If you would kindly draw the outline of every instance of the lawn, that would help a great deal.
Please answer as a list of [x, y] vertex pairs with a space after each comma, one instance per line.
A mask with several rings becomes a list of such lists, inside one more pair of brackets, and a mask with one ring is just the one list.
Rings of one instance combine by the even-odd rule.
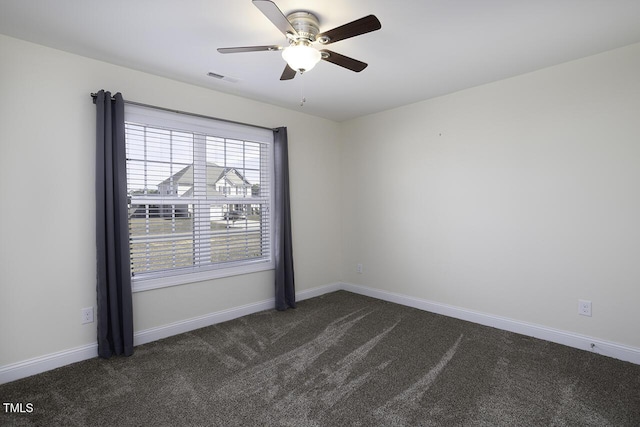
[[166, 219], [160, 218], [130, 218], [129, 223], [132, 239], [130, 244], [131, 258], [131, 266], [133, 274], [146, 272], [159, 271], [174, 268], [194, 266], [194, 260], [198, 254], [206, 259], [201, 262], [219, 263], [251, 259], [262, 257], [266, 250], [266, 237], [262, 231], [259, 216], [253, 215], [244, 220], [233, 221], [210, 221], [211, 227], [207, 230], [211, 237], [199, 245], [194, 245], [193, 228], [193, 218], [185, 218]]

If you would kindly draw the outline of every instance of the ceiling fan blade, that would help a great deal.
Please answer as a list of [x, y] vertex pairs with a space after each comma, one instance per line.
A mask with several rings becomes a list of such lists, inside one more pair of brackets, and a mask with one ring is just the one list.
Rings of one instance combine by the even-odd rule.
[[325, 45], [377, 30], [381, 29], [381, 24], [377, 17], [373, 15], [369, 15], [367, 16], [333, 29], [317, 35], [316, 40]]
[[293, 69], [287, 64], [280, 78], [280, 80], [290, 80], [294, 78], [296, 74], [296, 70]]
[[270, 46], [253, 46], [241, 47], [219, 48], [217, 50], [218, 52], [223, 54], [234, 53], [252, 52], [263, 51], [277, 51], [282, 50], [282, 46], [272, 45]]
[[322, 53], [322, 59], [324, 60], [356, 72], [359, 72], [365, 69], [369, 65], [365, 63], [360, 61], [340, 54], [335, 52], [324, 49], [319, 51]]
[[282, 32], [285, 36], [289, 33], [297, 36], [297, 32], [286, 17], [277, 6], [276, 4], [269, 0], [252, 0], [253, 4]]

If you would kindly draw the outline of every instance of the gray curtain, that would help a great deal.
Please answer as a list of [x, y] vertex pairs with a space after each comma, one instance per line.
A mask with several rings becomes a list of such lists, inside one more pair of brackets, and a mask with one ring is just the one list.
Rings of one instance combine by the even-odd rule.
[[275, 259], [276, 263], [275, 278], [275, 301], [277, 310], [283, 310], [296, 307], [295, 296], [293, 257], [291, 223], [289, 187], [288, 151], [287, 127], [281, 127], [274, 130], [274, 144], [275, 154], [274, 158], [275, 172], [275, 191], [274, 195], [275, 215]]
[[100, 90], [94, 98], [97, 113], [96, 152], [96, 209], [97, 277], [97, 301], [98, 353], [100, 357], [107, 358], [114, 354], [128, 356], [133, 354], [133, 330], [132, 299], [129, 257], [126, 179], [125, 131], [124, 126], [124, 103], [121, 93], [116, 93], [112, 100], [111, 93]]

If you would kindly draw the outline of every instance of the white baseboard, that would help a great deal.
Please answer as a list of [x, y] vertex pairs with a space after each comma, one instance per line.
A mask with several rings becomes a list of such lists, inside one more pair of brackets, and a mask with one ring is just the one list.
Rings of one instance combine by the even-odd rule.
[[598, 339], [591, 337], [507, 318], [474, 311], [431, 301], [354, 284], [342, 283], [341, 289], [351, 292], [447, 316], [524, 335], [529, 336], [618, 359], [640, 365], [640, 349]]
[[77, 362], [93, 358], [98, 356], [97, 343], [94, 343], [30, 359], [16, 363], [0, 367], [0, 384], [11, 382], [23, 378], [51, 370]]
[[[226, 321], [261, 311], [275, 308], [275, 298], [265, 300], [229, 309], [157, 327], [139, 331], [134, 334], [134, 346], [136, 346]], [[84, 360], [90, 359], [98, 356], [97, 343], [87, 345], [42, 356], [0, 367], [0, 385]], [[297, 292], [296, 297], [297, 301], [311, 298], [342, 289], [342, 283], [335, 283]]]
[[[134, 346], [140, 345], [186, 332], [220, 323], [258, 312], [275, 308], [275, 299], [271, 298], [266, 300], [212, 313], [197, 317], [161, 326], [140, 331], [134, 334]], [[335, 283], [302, 291], [296, 293], [296, 301], [304, 300], [342, 289], [342, 283]]]
[[[474, 311], [400, 294], [348, 283], [333, 283], [295, 293], [296, 299], [300, 301], [336, 291], [343, 290], [471, 322], [541, 339], [600, 354], [640, 365], [640, 349], [601, 340], [586, 336], [502, 317]], [[165, 325], [136, 332], [133, 340], [136, 346], [226, 321], [265, 310], [274, 309], [275, 299], [269, 299]], [[97, 357], [97, 342], [82, 346], [34, 358], [0, 367], [0, 384], [6, 383], [81, 361]]]
[[341, 290], [344, 290], [344, 284], [339, 282], [336, 283], [328, 284], [296, 293], [296, 301], [301, 301], [307, 299], [313, 298], [319, 296], [329, 293]]
[[176, 335], [230, 320], [250, 314], [265, 310], [272, 309], [275, 307], [275, 299], [270, 299], [241, 306], [230, 309], [212, 313], [173, 323], [136, 332], [134, 335], [134, 346], [137, 346]]

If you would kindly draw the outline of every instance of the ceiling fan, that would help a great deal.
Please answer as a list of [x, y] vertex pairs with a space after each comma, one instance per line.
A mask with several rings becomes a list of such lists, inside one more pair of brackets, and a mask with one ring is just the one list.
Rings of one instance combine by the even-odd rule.
[[303, 73], [312, 69], [321, 59], [356, 72], [364, 70], [368, 64], [326, 49], [316, 49], [312, 44], [317, 42], [322, 46], [377, 30], [381, 28], [381, 22], [372, 14], [325, 32], [319, 33], [319, 19], [311, 13], [306, 11], [297, 11], [285, 16], [273, 1], [267, 0], [252, 0], [253, 4], [287, 37], [289, 44], [286, 48], [277, 45], [217, 48], [218, 52], [225, 54], [262, 51], [282, 51], [282, 55], [287, 64], [279, 80], [289, 80], [294, 78], [297, 72]]

